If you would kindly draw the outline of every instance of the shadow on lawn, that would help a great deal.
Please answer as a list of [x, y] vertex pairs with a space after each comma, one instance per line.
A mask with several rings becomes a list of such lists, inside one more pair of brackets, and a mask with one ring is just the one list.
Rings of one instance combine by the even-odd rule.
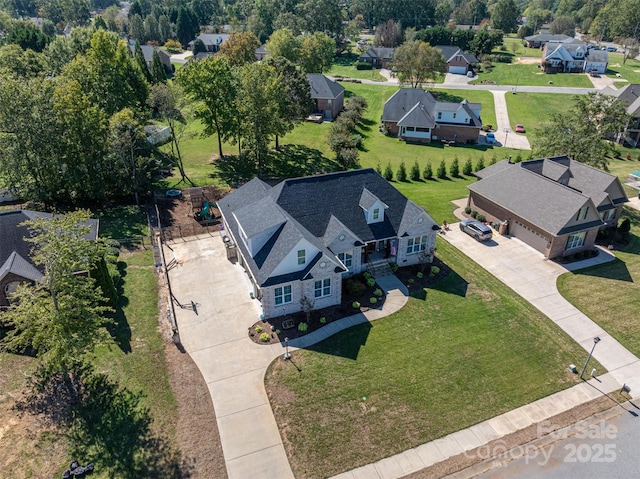
[[107, 330], [123, 353], [128, 353], [132, 352], [131, 343], [132, 334], [124, 309], [129, 303], [129, 299], [124, 294], [124, 279], [127, 274], [127, 264], [123, 261], [118, 261], [117, 266], [120, 275], [120, 279], [116, 285], [116, 289], [118, 300], [116, 305], [114, 314], [112, 316], [113, 322], [107, 325]]
[[435, 290], [444, 292], [462, 297], [466, 297], [469, 283], [457, 273], [452, 270], [448, 276], [432, 285], [428, 288]]
[[361, 347], [365, 345], [372, 326], [368, 321], [350, 328], [346, 330], [337, 336], [332, 336], [330, 340], [326, 340], [308, 347], [306, 349], [324, 354], [342, 357], [356, 361]]

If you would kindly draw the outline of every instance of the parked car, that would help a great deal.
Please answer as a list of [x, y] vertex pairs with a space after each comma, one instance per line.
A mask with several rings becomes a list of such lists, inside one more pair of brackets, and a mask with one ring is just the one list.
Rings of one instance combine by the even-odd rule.
[[486, 135], [486, 142], [490, 144], [494, 144], [496, 140], [495, 138], [495, 134], [492, 132], [488, 132]]
[[492, 238], [492, 233], [490, 228], [486, 225], [478, 221], [472, 220], [462, 220], [460, 223], [460, 229], [464, 232], [475, 238], [478, 241], [486, 241]]
[[589, 76], [594, 77], [600, 77], [598, 70], [592, 70], [589, 72]]
[[525, 133], [525, 127], [521, 124], [517, 124], [515, 127], [515, 132], [518, 133]]
[[615, 52], [617, 51], [617, 47], [612, 46], [608, 46], [607, 48], [606, 46], [606, 51], [611, 52]]
[[595, 45], [589, 44], [587, 46], [588, 51], [589, 50], [596, 49], [597, 47]]
[[473, 71], [468, 71], [466, 75], [469, 78], [474, 78], [474, 74]]

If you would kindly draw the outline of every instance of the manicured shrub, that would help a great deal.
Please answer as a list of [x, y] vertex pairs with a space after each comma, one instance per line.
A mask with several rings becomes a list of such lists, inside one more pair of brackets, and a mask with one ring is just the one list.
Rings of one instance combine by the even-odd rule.
[[472, 210], [471, 207], [466, 206], [464, 210], [466, 214], [470, 214]]
[[392, 181], [393, 179], [393, 172], [390, 161], [385, 168], [383, 175], [384, 178], [388, 181]]
[[375, 279], [373, 278], [369, 278], [365, 281], [367, 282], [367, 286], [372, 287], [375, 285]]
[[263, 332], [263, 328], [259, 325], [257, 325], [254, 329], [256, 333], [260, 334], [261, 333]]
[[378, 288], [374, 290], [373, 294], [376, 296], [381, 297], [383, 294], [382, 290]]
[[440, 268], [437, 266], [431, 266], [430, 272], [432, 273], [430, 274], [436, 275], [440, 272]]
[[422, 272], [418, 272], [417, 274], [416, 272], [416, 277], [420, 279], [424, 278], [422, 277], [424, 276]]
[[450, 176], [454, 178], [459, 177], [459, 172], [460, 174], [459, 167], [459, 161], [456, 155], [453, 160], [450, 167]]
[[280, 329], [276, 329], [275, 332], [276, 335], [280, 335], [281, 331]]
[[105, 252], [105, 255], [110, 256], [115, 256], [116, 258], [118, 257], [120, 253], [120, 249], [116, 247], [108, 247]]
[[416, 281], [412, 278], [409, 278], [408, 283], [410, 284], [414, 284], [415, 282]]
[[478, 213], [478, 212], [474, 210], [469, 214], [475, 219], [476, 217], [477, 219]]
[[478, 214], [476, 218], [477, 220], [481, 222], [485, 222], [486, 220], [486, 219], [485, 215], [479, 214]]
[[355, 278], [348, 278], [345, 283], [345, 288], [348, 294], [354, 296], [358, 295], [365, 291], [366, 287], [364, 283]]
[[365, 62], [356, 62], [355, 64], [356, 70], [372, 70], [372, 64]]
[[394, 273], [397, 272], [398, 268], [398, 265], [395, 263], [390, 263], [390, 267]]
[[352, 307], [355, 309], [357, 309], [361, 307], [361, 305], [358, 301], [354, 301], [352, 304]]
[[404, 162], [405, 161], [401, 162], [397, 172], [397, 180], [402, 182], [406, 182], [407, 180], [407, 172], [406, 167]]
[[326, 321], [326, 317], [321, 317], [319, 320], [320, 323], [322, 324], [326, 324], [327, 320]]
[[308, 324], [304, 322], [300, 322], [298, 326], [298, 330], [302, 332], [307, 331], [308, 327]]
[[447, 178], [446, 165], [445, 160], [443, 159], [440, 164], [437, 170], [437, 177], [440, 179], [445, 179]]
[[371, 273], [369, 271], [365, 271], [363, 274], [363, 277], [366, 279], [372, 278], [373, 277]]
[[416, 159], [411, 169], [411, 172], [410, 177], [412, 181], [419, 181], [421, 173], [420, 172], [420, 168], [418, 163]]
[[270, 335], [267, 333], [262, 333], [259, 338], [261, 342], [269, 342], [270, 340]]
[[423, 178], [427, 180], [431, 179], [433, 176], [433, 172], [431, 164], [431, 162], [427, 162], [427, 163], [423, 172]]
[[376, 304], [378, 300], [377, 299], [376, 297], [371, 297], [369, 300], [370, 304]]
[[468, 158], [463, 167], [462, 173], [466, 176], [470, 176], [473, 172], [473, 164], [471, 158]]

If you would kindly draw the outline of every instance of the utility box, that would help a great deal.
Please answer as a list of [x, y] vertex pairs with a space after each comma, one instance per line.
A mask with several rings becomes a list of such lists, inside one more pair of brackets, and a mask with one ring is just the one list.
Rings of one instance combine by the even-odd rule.
[[502, 222], [499, 227], [499, 234], [505, 236], [503, 235], [508, 235], [509, 227], [509, 225], [508, 220], [506, 220]]

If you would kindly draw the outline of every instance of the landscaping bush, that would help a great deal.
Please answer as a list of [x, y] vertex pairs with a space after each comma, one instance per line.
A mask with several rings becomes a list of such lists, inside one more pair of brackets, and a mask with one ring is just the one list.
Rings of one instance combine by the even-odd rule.
[[578, 252], [574, 254], [574, 258], [576, 261], [579, 260], [583, 259], [584, 254], [582, 253], [584, 252]]
[[385, 168], [383, 176], [387, 181], [392, 181], [393, 179], [393, 171], [390, 162], [389, 162]]
[[430, 162], [427, 162], [427, 163], [423, 172], [423, 178], [427, 180], [431, 179], [433, 175], [433, 172], [432, 167]]
[[375, 284], [375, 279], [373, 278], [368, 278], [366, 281], [368, 286], [371, 287], [373, 287]]
[[300, 322], [298, 326], [298, 330], [302, 332], [307, 331], [308, 327], [307, 323], [303, 322]]
[[371, 297], [369, 300], [370, 304], [376, 304], [377, 302], [377, 298], [375, 297]]
[[486, 219], [485, 215], [479, 214], [478, 214], [476, 218], [477, 220], [481, 222], [485, 222], [486, 220]]
[[259, 338], [261, 342], [269, 342], [270, 340], [270, 335], [267, 333], [262, 333]]
[[404, 162], [405, 161], [401, 162], [397, 172], [397, 180], [402, 182], [406, 182], [407, 180], [407, 172], [406, 167]]
[[474, 210], [473, 210], [470, 215], [475, 219], [477, 218], [478, 214], [478, 212]]
[[398, 265], [395, 263], [390, 263], [390, 267], [393, 272], [396, 273], [398, 269]]
[[431, 274], [435, 275], [439, 273], [440, 272], [440, 268], [437, 266], [432, 266], [430, 270]]
[[121, 246], [120, 242], [114, 239], [109, 238], [104, 241], [105, 245], [106, 245], [109, 247], [120, 248]]
[[472, 210], [471, 207], [467, 206], [464, 210], [465, 214], [470, 214]]
[[422, 272], [418, 272], [417, 274], [416, 272], [416, 277], [420, 279], [424, 278], [422, 277], [424, 276]]
[[263, 332], [263, 328], [259, 325], [257, 325], [254, 329], [256, 333], [260, 334], [261, 333]]
[[420, 168], [418, 163], [416, 159], [411, 169], [411, 172], [410, 177], [412, 181], [419, 181], [420, 179]]
[[463, 167], [462, 171], [463, 175], [468, 176], [470, 176], [473, 172], [473, 164], [471, 158], [468, 158]]
[[358, 301], [354, 301], [352, 304], [352, 307], [355, 309], [357, 309], [361, 307], [361, 305]]
[[118, 258], [120, 253], [120, 249], [119, 248], [110, 246], [106, 249], [105, 254], [107, 256], [113, 256], [116, 258]]
[[415, 282], [416, 281], [412, 278], [411, 277], [408, 281], [409, 284], [414, 284]]
[[437, 171], [437, 177], [440, 179], [445, 179], [447, 178], [446, 165], [445, 160], [443, 159], [440, 164]]
[[356, 62], [355, 64], [356, 70], [372, 70], [372, 64], [365, 62]]
[[383, 294], [382, 290], [378, 288], [374, 290], [373, 294], [376, 296], [381, 297]]
[[326, 316], [325, 318], [324, 316], [320, 318], [319, 321], [322, 324], [326, 324]]
[[369, 271], [365, 271], [362, 275], [365, 279], [368, 279], [373, 277], [371, 273]]
[[366, 290], [366, 286], [362, 282], [357, 279], [353, 278], [348, 278], [345, 283], [345, 288], [348, 294], [354, 296], [360, 294]]
[[450, 167], [450, 176], [454, 178], [459, 177], [459, 172], [460, 174], [459, 167], [459, 161], [456, 155], [453, 160]]
[[485, 168], [484, 159], [481, 155], [476, 164], [475, 169], [476, 172], [481, 170]]

